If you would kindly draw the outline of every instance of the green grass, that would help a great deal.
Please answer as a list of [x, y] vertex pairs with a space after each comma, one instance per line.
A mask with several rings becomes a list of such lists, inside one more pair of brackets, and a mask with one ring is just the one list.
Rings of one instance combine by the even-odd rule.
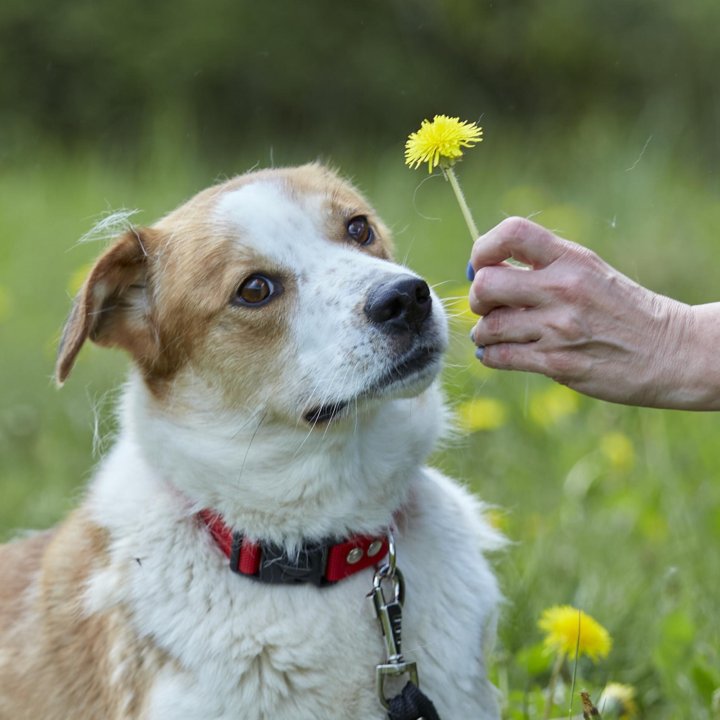
[[[495, 676], [510, 692], [510, 717], [537, 717], [537, 688], [547, 684], [548, 664], [533, 651], [540, 638], [535, 622], [544, 607], [567, 602], [581, 607], [609, 629], [615, 644], [608, 659], [593, 666], [581, 662], [579, 684], [596, 690], [609, 680], [635, 684], [644, 716], [653, 720], [712, 718], [711, 697], [720, 684], [718, 593], [720, 582], [720, 452], [717, 415], [643, 410], [612, 405], [577, 396], [541, 377], [486, 371], [475, 362], [467, 333], [471, 325], [459, 300], [445, 383], [451, 403], [494, 399], [494, 427], [451, 439], [433, 460], [448, 472], [465, 480], [500, 511], [495, 515], [513, 544], [496, 562], [508, 602], [501, 623]], [[51, 379], [55, 343], [70, 303], [70, 279], [99, 252], [97, 244], [75, 244], [104, 210], [121, 207], [142, 207], [140, 222], [148, 222], [216, 179], [268, 161], [270, 148], [215, 164], [175, 153], [163, 143], [141, 162], [45, 152], [39, 160], [0, 169], [0, 330], [2, 382], [0, 413], [0, 539], [11, 537], [14, 528], [48, 526], [74, 505], [98, 457], [93, 452], [93, 425], [98, 421], [101, 438], [110, 443], [113, 393], [124, 375], [125, 359], [117, 353], [86, 348], [64, 390], [55, 391]], [[718, 299], [715, 253], [720, 217], [717, 182], [698, 162], [668, 147], [667, 138], [655, 137], [640, 156], [648, 135], [638, 130], [611, 132], [599, 125], [566, 137], [491, 137], [459, 166], [459, 175], [480, 228], [488, 228], [507, 214], [538, 214], [536, 219], [594, 248], [628, 274], [655, 289], [695, 304]], [[399, 143], [392, 153], [338, 152], [330, 159], [365, 190], [395, 232], [399, 257], [427, 276], [443, 295], [463, 297], [470, 240], [445, 181], [403, 168]], [[275, 150], [276, 164], [309, 159], [300, 149]]]

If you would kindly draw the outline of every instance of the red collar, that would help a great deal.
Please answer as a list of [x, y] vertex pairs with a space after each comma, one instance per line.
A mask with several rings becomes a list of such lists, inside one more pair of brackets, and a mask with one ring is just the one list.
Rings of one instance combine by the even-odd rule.
[[254, 543], [243, 537], [241, 533], [233, 532], [214, 511], [206, 509], [198, 513], [199, 518], [208, 528], [217, 545], [230, 560], [231, 571], [265, 582], [286, 584], [309, 583], [321, 586], [335, 583], [359, 571], [377, 564], [388, 554], [388, 537], [378, 536], [356, 535], [339, 542], [329, 541], [304, 544], [295, 557], [290, 558], [283, 547], [264, 542]]

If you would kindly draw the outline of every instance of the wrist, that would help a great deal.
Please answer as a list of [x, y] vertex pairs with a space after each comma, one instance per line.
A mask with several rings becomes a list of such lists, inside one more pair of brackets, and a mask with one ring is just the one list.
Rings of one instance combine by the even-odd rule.
[[664, 333], [657, 345], [657, 355], [655, 364], [658, 369], [655, 385], [656, 389], [653, 407], [693, 410], [709, 410], [720, 409], [720, 365], [717, 360], [720, 349], [720, 303], [709, 305], [691, 306], [666, 298], [659, 298], [666, 305], [663, 319]]

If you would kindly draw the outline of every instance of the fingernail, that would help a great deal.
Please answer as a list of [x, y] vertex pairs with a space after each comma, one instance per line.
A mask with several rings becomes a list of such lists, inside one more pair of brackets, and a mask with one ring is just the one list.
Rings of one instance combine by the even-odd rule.
[[475, 352], [475, 356], [478, 360], [482, 361], [484, 356], [484, 352], [485, 350], [484, 346], [482, 346], [477, 348]]
[[473, 343], [475, 342], [475, 328], [471, 329], [469, 336]]
[[475, 275], [475, 271], [471, 263], [472, 262], [468, 262], [466, 272], [466, 274], [468, 281], [472, 282], [474, 279]]

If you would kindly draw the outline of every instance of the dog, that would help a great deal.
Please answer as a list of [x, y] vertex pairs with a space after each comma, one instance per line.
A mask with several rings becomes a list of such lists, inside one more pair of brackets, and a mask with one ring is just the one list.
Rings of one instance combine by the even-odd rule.
[[[80, 505], [59, 526], [0, 547], [0, 717], [9, 719], [337, 720], [386, 719], [392, 684], [408, 678], [384, 678], [376, 665], [404, 670], [416, 663], [419, 687], [444, 719], [498, 720], [498, 700], [486, 673], [486, 652], [501, 599], [497, 581], [484, 554], [503, 541], [483, 518], [481, 504], [455, 482], [423, 464], [447, 421], [437, 378], [448, 339], [443, 305], [423, 279], [392, 260], [391, 235], [361, 193], [331, 170], [315, 163], [299, 167], [256, 170], [205, 190], [149, 227], [128, 226], [97, 261], [75, 300], [58, 348], [57, 383], [64, 383], [85, 340], [126, 350], [133, 364], [119, 407], [120, 428], [113, 448], [100, 464]], [[368, 598], [374, 587], [380, 608], [402, 601], [402, 649], [395, 657]]]

